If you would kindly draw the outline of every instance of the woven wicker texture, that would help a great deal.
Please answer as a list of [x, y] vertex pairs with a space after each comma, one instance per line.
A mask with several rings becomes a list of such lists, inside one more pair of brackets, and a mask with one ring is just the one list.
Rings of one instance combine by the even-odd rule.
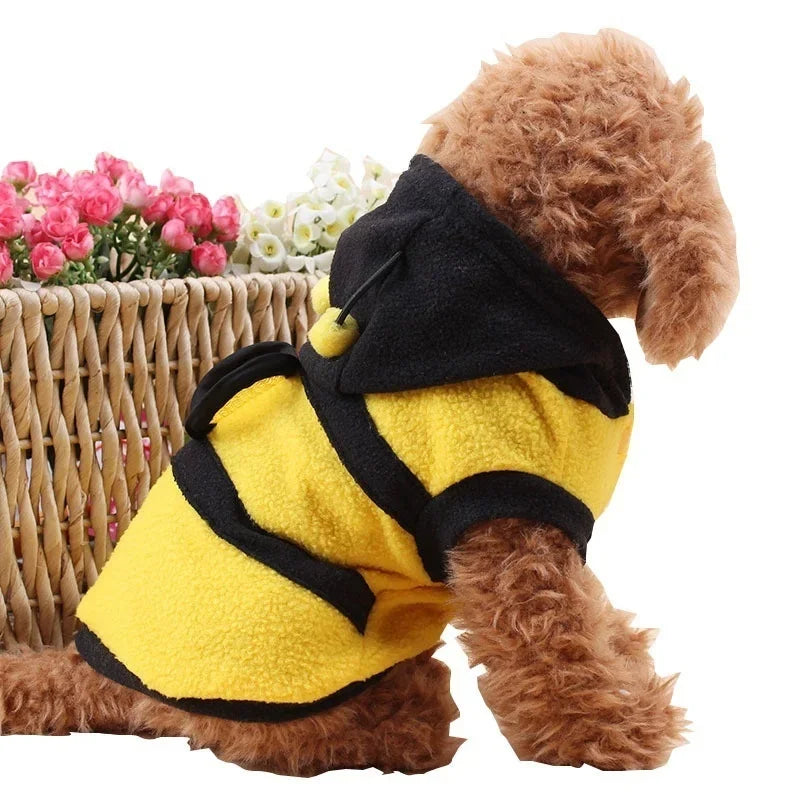
[[315, 280], [306, 274], [252, 275], [180, 280], [142, 281], [23, 290], [0, 290], [0, 543], [0, 649], [14, 650], [21, 644], [63, 646], [74, 637], [77, 604], [109, 557], [115, 543], [184, 438], [182, 422], [197, 381], [221, 358], [254, 341], [281, 340], [302, 344], [313, 316], [309, 294]]

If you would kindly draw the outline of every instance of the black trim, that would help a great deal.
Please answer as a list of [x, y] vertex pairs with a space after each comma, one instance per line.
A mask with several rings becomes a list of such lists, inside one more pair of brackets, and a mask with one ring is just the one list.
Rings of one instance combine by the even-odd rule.
[[[581, 556], [585, 560], [587, 543], [591, 536], [594, 520], [592, 513], [584, 503], [558, 485], [540, 476], [517, 471], [495, 471], [476, 474], [454, 484], [432, 499], [418, 520], [417, 541], [419, 546], [427, 548], [430, 561], [438, 555], [442, 559], [447, 552], [458, 544], [460, 537], [468, 528], [477, 523], [500, 518], [522, 518], [557, 527], [573, 541]], [[430, 573], [435, 580], [444, 580], [446, 576], [445, 564], [441, 563], [440, 569], [436, 574]]]
[[232, 481], [214, 448], [207, 440], [190, 440], [176, 455], [172, 462], [173, 476], [185, 499], [213, 530], [215, 534], [243, 552], [326, 601], [348, 618], [360, 633], [364, 633], [375, 598], [363, 576], [356, 570], [331, 563], [316, 557], [295, 543], [263, 529], [251, 518], [243, 504]]
[[235, 395], [260, 380], [279, 375], [287, 376], [295, 374], [300, 366], [296, 351], [292, 345], [287, 343], [270, 341], [257, 343], [240, 349], [219, 362], [201, 379], [193, 396], [184, 426], [187, 433], [194, 439], [202, 439], [214, 428], [213, 417]]
[[100, 674], [122, 685], [184, 711], [242, 722], [286, 722], [330, 709], [343, 702], [354, 697], [384, 676], [388, 670], [362, 681], [354, 682], [331, 694], [316, 701], [301, 703], [273, 703], [260, 701], [186, 698], [171, 698], [149, 688], [108, 650], [95, 633], [84, 627], [78, 633], [75, 640], [78, 651], [87, 663]]
[[418, 516], [433, 498], [417, 477], [397, 455], [377, 429], [369, 413], [363, 396], [333, 393], [303, 374], [302, 379], [306, 394], [331, 444], [343, 465], [371, 501], [391, 517], [415, 538], [425, 569], [432, 575], [431, 570], [436, 568], [438, 560], [425, 557], [426, 548], [416, 533]]

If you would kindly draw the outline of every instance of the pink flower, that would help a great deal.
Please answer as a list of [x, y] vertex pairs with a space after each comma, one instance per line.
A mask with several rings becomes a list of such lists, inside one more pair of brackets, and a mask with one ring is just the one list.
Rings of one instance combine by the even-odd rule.
[[14, 239], [22, 234], [23, 228], [22, 214], [19, 208], [15, 205], [0, 205], [0, 240]]
[[69, 234], [77, 227], [79, 220], [78, 213], [72, 205], [67, 203], [60, 203], [49, 208], [45, 213], [41, 220], [41, 226], [44, 233], [52, 240], [59, 241]]
[[31, 214], [23, 214], [23, 232], [27, 246], [31, 248], [40, 243], [49, 241], [49, 239], [42, 229], [41, 223]]
[[194, 184], [188, 179], [174, 175], [172, 171], [167, 169], [162, 174], [160, 187], [161, 191], [173, 194], [186, 193], [194, 193]]
[[162, 223], [169, 217], [174, 205], [174, 200], [171, 194], [161, 193], [152, 198], [149, 203], [144, 209], [142, 213], [143, 219], [149, 224], [155, 223], [158, 224]]
[[58, 246], [51, 243], [39, 243], [33, 249], [31, 253], [31, 264], [33, 271], [40, 280], [44, 281], [59, 273], [65, 264], [65, 256]]
[[21, 213], [27, 210], [30, 203], [25, 198], [18, 194], [14, 187], [10, 184], [4, 181], [0, 181], [0, 206], [12, 205], [17, 207]]
[[195, 193], [196, 194], [183, 194], [176, 196], [173, 209], [170, 216], [182, 220], [187, 227], [202, 238], [208, 236], [212, 229], [212, 211], [210, 203], [204, 195]]
[[90, 224], [102, 226], [107, 224], [123, 211], [123, 202], [116, 188], [101, 188], [82, 196], [81, 213], [82, 220]]
[[15, 205], [18, 195], [16, 191], [12, 185], [6, 182], [0, 181], [0, 205]]
[[191, 254], [191, 261], [192, 265], [197, 271], [203, 275], [212, 276], [221, 274], [224, 270], [227, 262], [227, 254], [224, 245], [206, 241], [193, 248]]
[[36, 177], [36, 171], [31, 161], [15, 161], [7, 164], [2, 174], [2, 178], [20, 189], [24, 188], [34, 181]]
[[74, 228], [70, 233], [65, 236], [61, 244], [64, 253], [69, 260], [82, 261], [87, 258], [94, 248], [94, 240], [87, 224], [81, 223]]
[[125, 207], [135, 210], [141, 210], [145, 208], [156, 193], [156, 188], [148, 185], [142, 174], [136, 170], [131, 169], [122, 174], [117, 183], [117, 188], [123, 201]]
[[114, 183], [112, 179], [104, 173], [88, 171], [81, 171], [74, 176], [73, 183], [73, 191], [80, 197], [95, 193], [102, 189], [114, 189]]
[[72, 191], [73, 187], [73, 181], [70, 175], [63, 170], [59, 170], [57, 174], [40, 174], [31, 186], [36, 197], [36, 201], [40, 206], [48, 207], [63, 201], [66, 195]]
[[6, 244], [0, 241], [0, 285], [7, 283], [11, 278], [13, 274], [13, 262], [10, 253]]
[[192, 233], [188, 231], [183, 221], [179, 219], [171, 219], [164, 224], [161, 234], [161, 238], [170, 249], [176, 252], [186, 252], [192, 249], [195, 245], [195, 241]]
[[115, 182], [121, 179], [125, 173], [131, 169], [130, 162], [113, 156], [106, 152], [98, 154], [95, 160], [95, 165], [97, 172], [107, 175]]
[[240, 225], [240, 214], [234, 198], [230, 197], [223, 197], [215, 203], [212, 210], [213, 222], [213, 227], [217, 234], [218, 240], [222, 242], [231, 241], [237, 238]]

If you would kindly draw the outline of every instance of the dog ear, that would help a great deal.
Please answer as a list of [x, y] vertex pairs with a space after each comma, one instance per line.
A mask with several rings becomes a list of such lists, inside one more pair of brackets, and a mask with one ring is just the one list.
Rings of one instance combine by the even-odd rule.
[[686, 357], [698, 357], [720, 331], [736, 298], [739, 284], [734, 231], [730, 215], [720, 194], [711, 147], [700, 138], [701, 105], [696, 97], [688, 98], [688, 84], [683, 79], [673, 86], [675, 104], [669, 117], [663, 120], [661, 130], [649, 138], [651, 146], [641, 148], [631, 170], [632, 177], [621, 200], [620, 232], [627, 244], [643, 261], [645, 270], [638, 303], [636, 322], [640, 342], [648, 361], [673, 366]]

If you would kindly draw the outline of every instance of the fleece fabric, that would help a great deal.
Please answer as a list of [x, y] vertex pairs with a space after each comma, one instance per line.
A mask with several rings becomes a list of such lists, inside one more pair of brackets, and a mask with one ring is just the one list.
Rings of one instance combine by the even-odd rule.
[[193, 436], [155, 487], [77, 612], [85, 627], [77, 639], [80, 652], [97, 670], [122, 683], [189, 710], [246, 720], [282, 720], [314, 712], [352, 694], [393, 665], [436, 645], [452, 611], [446, 583], [447, 553], [471, 524], [498, 517], [520, 517], [560, 526], [583, 554], [594, 520], [607, 505], [625, 457], [632, 420], [627, 364], [616, 334], [602, 315], [523, 245], [434, 163], [417, 157], [383, 208], [357, 221], [336, 253], [330, 281], [313, 298], [322, 316], [297, 362], [285, 349], [257, 344], [224, 362], [203, 382], [193, 409]]

